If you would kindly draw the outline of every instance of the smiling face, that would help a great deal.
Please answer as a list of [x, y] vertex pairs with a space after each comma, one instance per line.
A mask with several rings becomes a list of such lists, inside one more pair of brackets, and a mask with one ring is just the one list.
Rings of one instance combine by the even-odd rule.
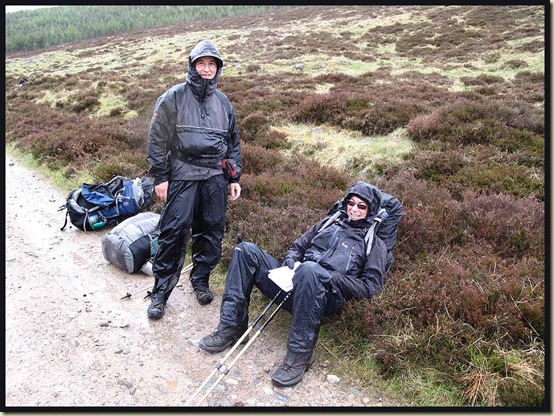
[[205, 56], [199, 58], [194, 62], [195, 68], [199, 75], [204, 79], [213, 79], [216, 74], [218, 69], [217, 60], [212, 57]]
[[368, 211], [368, 206], [365, 201], [358, 197], [353, 195], [350, 198], [347, 203], [347, 213], [351, 220], [359, 220], [367, 217]]

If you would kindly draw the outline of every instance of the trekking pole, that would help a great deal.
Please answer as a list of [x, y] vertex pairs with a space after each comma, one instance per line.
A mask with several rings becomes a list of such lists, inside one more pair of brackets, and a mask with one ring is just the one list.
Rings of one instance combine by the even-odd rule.
[[228, 352], [221, 361], [218, 362], [214, 368], [211, 373], [193, 394], [190, 396], [185, 405], [189, 405], [192, 400], [193, 400], [209, 381], [217, 372], [223, 366], [224, 368], [224, 363], [233, 353], [248, 335], [251, 331], [259, 322], [275, 302], [282, 291], [279, 291], [275, 296], [254, 321], [250, 324], [248, 328]]
[[[152, 287], [151, 283], [149, 285], [135, 291], [131, 293], [132, 292], [127, 292], [125, 296], [123, 296], [120, 300], [128, 299], [132, 297], [132, 296], [142, 292], [147, 289]], [[181, 273], [184, 273], [190, 271], [193, 267], [193, 263], [191, 263], [184, 268]], [[149, 295], [150, 297], [151, 292], [148, 292], [146, 296], [145, 295], [145, 300]]]
[[132, 292], [127, 292], [125, 296], [123, 296], [120, 300], [128, 299], [131, 298], [132, 295], [135, 295], [147, 289], [152, 287], [152, 285], [150, 283], [149, 285], [135, 291], [131, 293]]
[[214, 384], [212, 384], [208, 390], [200, 400], [197, 404], [198, 407], [207, 397], [211, 392], [219, 383], [231, 369], [251, 345], [255, 340], [265, 329], [282, 306], [289, 297], [293, 291], [289, 291], [279, 305], [275, 309], [264, 323], [259, 328], [254, 335], [231, 362], [229, 366], [222, 369], [219, 371], [222, 373], [218, 378]]

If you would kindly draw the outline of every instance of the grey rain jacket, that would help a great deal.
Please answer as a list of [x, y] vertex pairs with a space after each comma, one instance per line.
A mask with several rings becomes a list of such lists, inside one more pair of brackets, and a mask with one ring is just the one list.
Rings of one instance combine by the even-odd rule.
[[[222, 74], [223, 61], [213, 42], [205, 40], [197, 44], [189, 54], [188, 72], [186, 82], [174, 86], [157, 99], [150, 125], [147, 146], [147, 159], [151, 167], [149, 173], [154, 179], [154, 186], [169, 180], [203, 180], [222, 173], [221, 163], [223, 159], [229, 159], [238, 174], [229, 182], [239, 182], [242, 166], [242, 160], [235, 112], [228, 98], [217, 89], [217, 81]], [[218, 60], [218, 70], [213, 80], [203, 79], [197, 72], [193, 63], [196, 59], [203, 56], [212, 56]]]
[[[378, 294], [382, 289], [384, 284], [387, 249], [383, 240], [376, 235], [373, 241], [373, 248], [367, 257], [364, 238], [367, 232], [379, 210], [381, 202], [381, 191], [376, 187], [365, 182], [360, 181], [352, 186], [343, 200], [340, 209], [342, 214], [334, 223], [319, 231], [329, 217], [328, 216], [313, 226], [294, 242], [285, 258], [291, 258], [295, 261], [313, 261], [332, 272], [332, 284], [340, 290], [346, 300], [353, 299], [370, 298]], [[361, 220], [352, 221], [346, 213], [347, 201], [354, 194], [368, 203], [369, 208], [367, 217]]]

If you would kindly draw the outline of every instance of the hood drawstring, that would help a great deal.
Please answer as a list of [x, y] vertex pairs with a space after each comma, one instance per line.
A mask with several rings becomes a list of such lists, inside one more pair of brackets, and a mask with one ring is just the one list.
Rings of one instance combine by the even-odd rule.
[[206, 96], [209, 85], [211, 81], [211, 80], [206, 81], [208, 82], [203, 82], [203, 88], [201, 94], [201, 100], [202, 108], [201, 117], [204, 118], [204, 117], [209, 115], [208, 112], [208, 108], [206, 104]]

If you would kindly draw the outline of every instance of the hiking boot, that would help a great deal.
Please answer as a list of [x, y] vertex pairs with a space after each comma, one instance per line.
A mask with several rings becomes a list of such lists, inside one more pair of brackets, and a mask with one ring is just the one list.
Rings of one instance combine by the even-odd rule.
[[207, 288], [201, 287], [203, 288], [196, 288], [194, 289], [197, 300], [198, 301], [200, 305], [205, 305], [211, 303], [213, 299], [213, 293]]
[[[210, 335], [201, 339], [199, 345], [201, 349], [211, 353], [217, 353], [222, 351], [236, 343], [239, 338], [243, 335], [246, 329], [244, 326], [229, 326], [221, 330], [218, 329]], [[248, 336], [241, 342], [243, 344], [248, 341]]]
[[295, 353], [288, 350], [284, 361], [272, 376], [272, 381], [276, 386], [283, 387], [288, 387], [296, 385], [302, 378], [305, 372], [310, 368], [314, 361], [313, 352], [314, 350], [302, 353]]
[[147, 311], [148, 318], [156, 320], [162, 318], [165, 312], [165, 307], [166, 301], [164, 295], [159, 293], [152, 294], [152, 300], [150, 305]]

